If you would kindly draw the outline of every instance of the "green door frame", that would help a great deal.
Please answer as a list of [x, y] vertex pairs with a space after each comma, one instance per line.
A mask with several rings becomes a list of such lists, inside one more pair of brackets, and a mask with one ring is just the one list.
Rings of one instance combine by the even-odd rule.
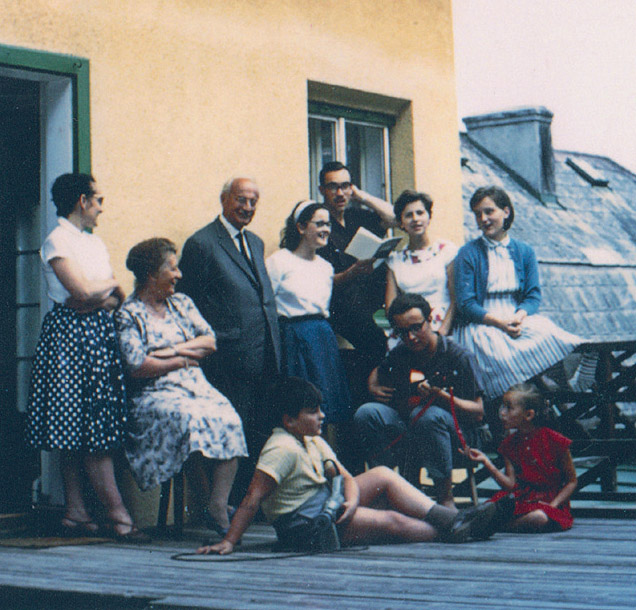
[[91, 173], [90, 119], [89, 60], [84, 58], [9, 46], [0, 44], [0, 67], [5, 67], [36, 72], [43, 72], [70, 77], [72, 84], [73, 146], [73, 168], [75, 172]]

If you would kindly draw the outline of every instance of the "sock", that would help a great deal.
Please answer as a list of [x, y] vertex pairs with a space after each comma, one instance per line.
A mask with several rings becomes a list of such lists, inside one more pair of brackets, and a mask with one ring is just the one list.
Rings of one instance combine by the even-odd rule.
[[423, 520], [428, 522], [440, 532], [447, 532], [451, 527], [457, 514], [457, 511], [440, 505], [436, 503], [429, 511]]

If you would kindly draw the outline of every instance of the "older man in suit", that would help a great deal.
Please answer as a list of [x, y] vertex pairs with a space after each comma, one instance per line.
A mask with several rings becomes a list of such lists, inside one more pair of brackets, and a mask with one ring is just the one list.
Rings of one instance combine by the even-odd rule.
[[[217, 352], [208, 366], [204, 368], [211, 382], [230, 399], [242, 418], [251, 458], [255, 459], [269, 434], [268, 417], [264, 403], [267, 387], [278, 371], [280, 362], [280, 340], [275, 302], [270, 282], [264, 264], [264, 245], [259, 237], [245, 228], [253, 219], [259, 198], [259, 191], [254, 179], [239, 177], [227, 181], [221, 192], [222, 213], [211, 223], [199, 230], [185, 242], [179, 267], [183, 276], [177, 288], [191, 297], [204, 317], [215, 330], [217, 337]], [[235, 484], [240, 495], [251, 475], [249, 465], [245, 465]]]

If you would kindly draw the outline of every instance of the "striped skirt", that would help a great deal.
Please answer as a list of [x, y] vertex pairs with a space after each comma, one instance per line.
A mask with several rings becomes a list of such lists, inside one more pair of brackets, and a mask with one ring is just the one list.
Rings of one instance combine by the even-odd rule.
[[[546, 317], [534, 314], [526, 317], [523, 323], [521, 336], [514, 338], [494, 327], [481, 324], [472, 324], [456, 329], [453, 339], [474, 353], [482, 371], [486, 398], [491, 399], [502, 396], [512, 385], [526, 381], [550, 368], [571, 353], [583, 340], [577, 336], [562, 329]], [[487, 299], [483, 306], [492, 314], [499, 317], [511, 317], [517, 308], [516, 303], [511, 296], [503, 296], [499, 298]]]
[[104, 310], [81, 314], [63, 305], [57, 304], [45, 317], [37, 346], [31, 377], [26, 434], [26, 442], [34, 449], [96, 452], [114, 449], [123, 444], [126, 409], [122, 364], [111, 315]]

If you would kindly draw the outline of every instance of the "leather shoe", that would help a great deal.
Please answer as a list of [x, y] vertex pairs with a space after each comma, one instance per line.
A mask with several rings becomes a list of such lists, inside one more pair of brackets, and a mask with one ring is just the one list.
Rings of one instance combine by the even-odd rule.
[[443, 541], [449, 543], [461, 543], [466, 542], [471, 538], [479, 540], [483, 540], [489, 537], [493, 532], [490, 526], [497, 512], [496, 506], [492, 503], [486, 503], [479, 506], [458, 511], [454, 519], [450, 529], [443, 537]]

